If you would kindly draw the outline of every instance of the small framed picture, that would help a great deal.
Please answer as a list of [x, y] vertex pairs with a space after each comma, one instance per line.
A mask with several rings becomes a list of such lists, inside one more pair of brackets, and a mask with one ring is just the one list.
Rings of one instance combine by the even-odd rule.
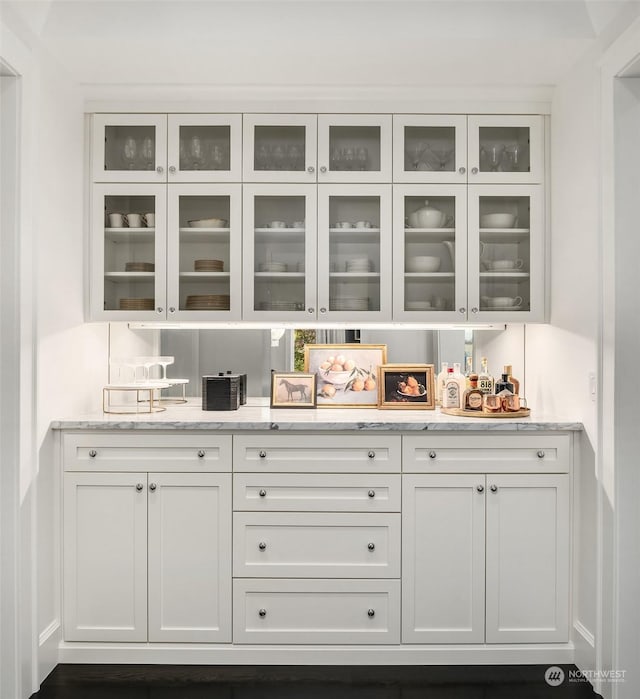
[[376, 408], [378, 397], [378, 367], [386, 362], [387, 345], [371, 345], [355, 343], [346, 344], [327, 344], [305, 345], [304, 365], [305, 371], [313, 373], [317, 376], [317, 407], [341, 407]]
[[384, 364], [379, 367], [379, 385], [378, 408], [409, 409], [435, 409], [434, 381], [434, 364], [417, 364], [413, 365], [397, 364]]
[[316, 375], [311, 373], [302, 373], [298, 372], [284, 373], [273, 371], [271, 375], [271, 408], [316, 408]]

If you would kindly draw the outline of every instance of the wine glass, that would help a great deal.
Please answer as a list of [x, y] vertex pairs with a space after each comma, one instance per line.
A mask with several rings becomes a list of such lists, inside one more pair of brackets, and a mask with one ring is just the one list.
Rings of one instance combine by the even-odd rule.
[[356, 154], [356, 158], [358, 165], [359, 170], [363, 171], [366, 170], [369, 162], [369, 155], [367, 147], [358, 147]]
[[212, 166], [214, 170], [222, 170], [224, 166], [224, 153], [222, 148], [219, 144], [214, 144], [212, 148], [211, 155]]
[[193, 136], [190, 140], [189, 152], [192, 159], [193, 169], [197, 170], [201, 169], [204, 159], [204, 152], [201, 138], [197, 136]]
[[443, 171], [446, 169], [449, 162], [455, 151], [454, 147], [445, 145], [435, 146], [429, 145], [428, 148], [432, 162], [436, 164], [432, 169]]
[[258, 146], [255, 156], [255, 166], [257, 170], [267, 170], [269, 165], [270, 159], [270, 150], [265, 144]]
[[418, 142], [406, 148], [407, 163], [407, 167], [417, 171], [422, 163], [428, 167], [428, 163], [424, 162], [423, 157], [429, 145], [422, 142]]
[[490, 171], [495, 172], [499, 170], [501, 164], [504, 146], [495, 144], [488, 148], [487, 152], [488, 160]]
[[153, 139], [150, 137], [145, 137], [142, 143], [141, 155], [147, 170], [152, 170], [154, 167], [154, 151], [155, 151]]
[[123, 158], [126, 165], [127, 169], [132, 170], [135, 168], [135, 163], [137, 155], [137, 144], [135, 139], [131, 137], [127, 137], [124, 141], [123, 150]]
[[273, 149], [272, 156], [274, 168], [276, 170], [285, 170], [287, 165], [287, 157], [286, 153], [285, 146], [281, 144], [276, 144]]
[[330, 159], [330, 170], [335, 171], [341, 170], [342, 158], [342, 153], [339, 147], [334, 147], [331, 152]]

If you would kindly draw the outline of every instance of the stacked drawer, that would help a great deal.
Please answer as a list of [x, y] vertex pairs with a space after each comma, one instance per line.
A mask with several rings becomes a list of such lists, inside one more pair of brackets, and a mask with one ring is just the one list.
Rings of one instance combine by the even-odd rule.
[[234, 437], [234, 565], [234, 642], [275, 644], [400, 643], [400, 572], [401, 440], [400, 436], [290, 435], [240, 436]]

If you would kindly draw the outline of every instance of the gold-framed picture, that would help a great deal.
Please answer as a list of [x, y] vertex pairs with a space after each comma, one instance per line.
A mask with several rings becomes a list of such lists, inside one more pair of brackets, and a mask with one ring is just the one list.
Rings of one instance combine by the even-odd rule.
[[311, 373], [291, 372], [279, 372], [273, 371], [271, 375], [271, 399], [270, 404], [271, 408], [316, 408], [316, 375]]
[[304, 345], [304, 370], [317, 376], [317, 407], [343, 407], [376, 408], [378, 400], [378, 367], [386, 362], [387, 346], [381, 345], [351, 343], [347, 344], [326, 344]]
[[384, 364], [379, 367], [378, 382], [379, 386], [378, 399], [378, 408], [388, 409], [420, 409], [429, 410], [435, 408], [435, 401], [434, 364]]

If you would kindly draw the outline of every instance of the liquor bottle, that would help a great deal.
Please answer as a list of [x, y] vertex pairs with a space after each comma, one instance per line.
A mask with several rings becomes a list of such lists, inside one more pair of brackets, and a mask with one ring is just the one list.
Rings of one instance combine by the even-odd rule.
[[447, 371], [447, 377], [444, 383], [442, 398], [442, 408], [460, 408], [461, 404], [461, 396], [459, 379], [454, 376], [454, 369], [450, 366]]
[[508, 376], [508, 380], [512, 383], [514, 387], [513, 392], [514, 394], [519, 395], [520, 382], [512, 376], [512, 365], [504, 365], [504, 371]]
[[472, 364], [473, 360], [471, 356], [466, 356], [466, 368], [465, 372], [466, 386], [467, 390], [470, 386], [470, 378], [473, 373]]
[[503, 373], [500, 381], [496, 381], [495, 386], [495, 394], [500, 395], [504, 393], [514, 394], [514, 384], [509, 381], [508, 373]]
[[448, 362], [442, 362], [442, 367], [441, 372], [437, 375], [436, 382], [436, 405], [442, 405], [442, 396], [444, 385], [447, 376]]
[[460, 407], [462, 407], [462, 401], [463, 395], [467, 387], [466, 383], [466, 379], [464, 375], [461, 370], [461, 363], [454, 363], [454, 376], [458, 381], [460, 389], [459, 388], [460, 402]]
[[488, 361], [486, 357], [481, 357], [481, 370], [478, 379], [478, 388], [485, 394], [490, 394], [494, 393], [494, 380], [488, 371]]
[[477, 411], [481, 411], [483, 406], [483, 393], [478, 387], [478, 375], [473, 372], [470, 376], [470, 386], [465, 391], [463, 395], [463, 408], [466, 410]]

